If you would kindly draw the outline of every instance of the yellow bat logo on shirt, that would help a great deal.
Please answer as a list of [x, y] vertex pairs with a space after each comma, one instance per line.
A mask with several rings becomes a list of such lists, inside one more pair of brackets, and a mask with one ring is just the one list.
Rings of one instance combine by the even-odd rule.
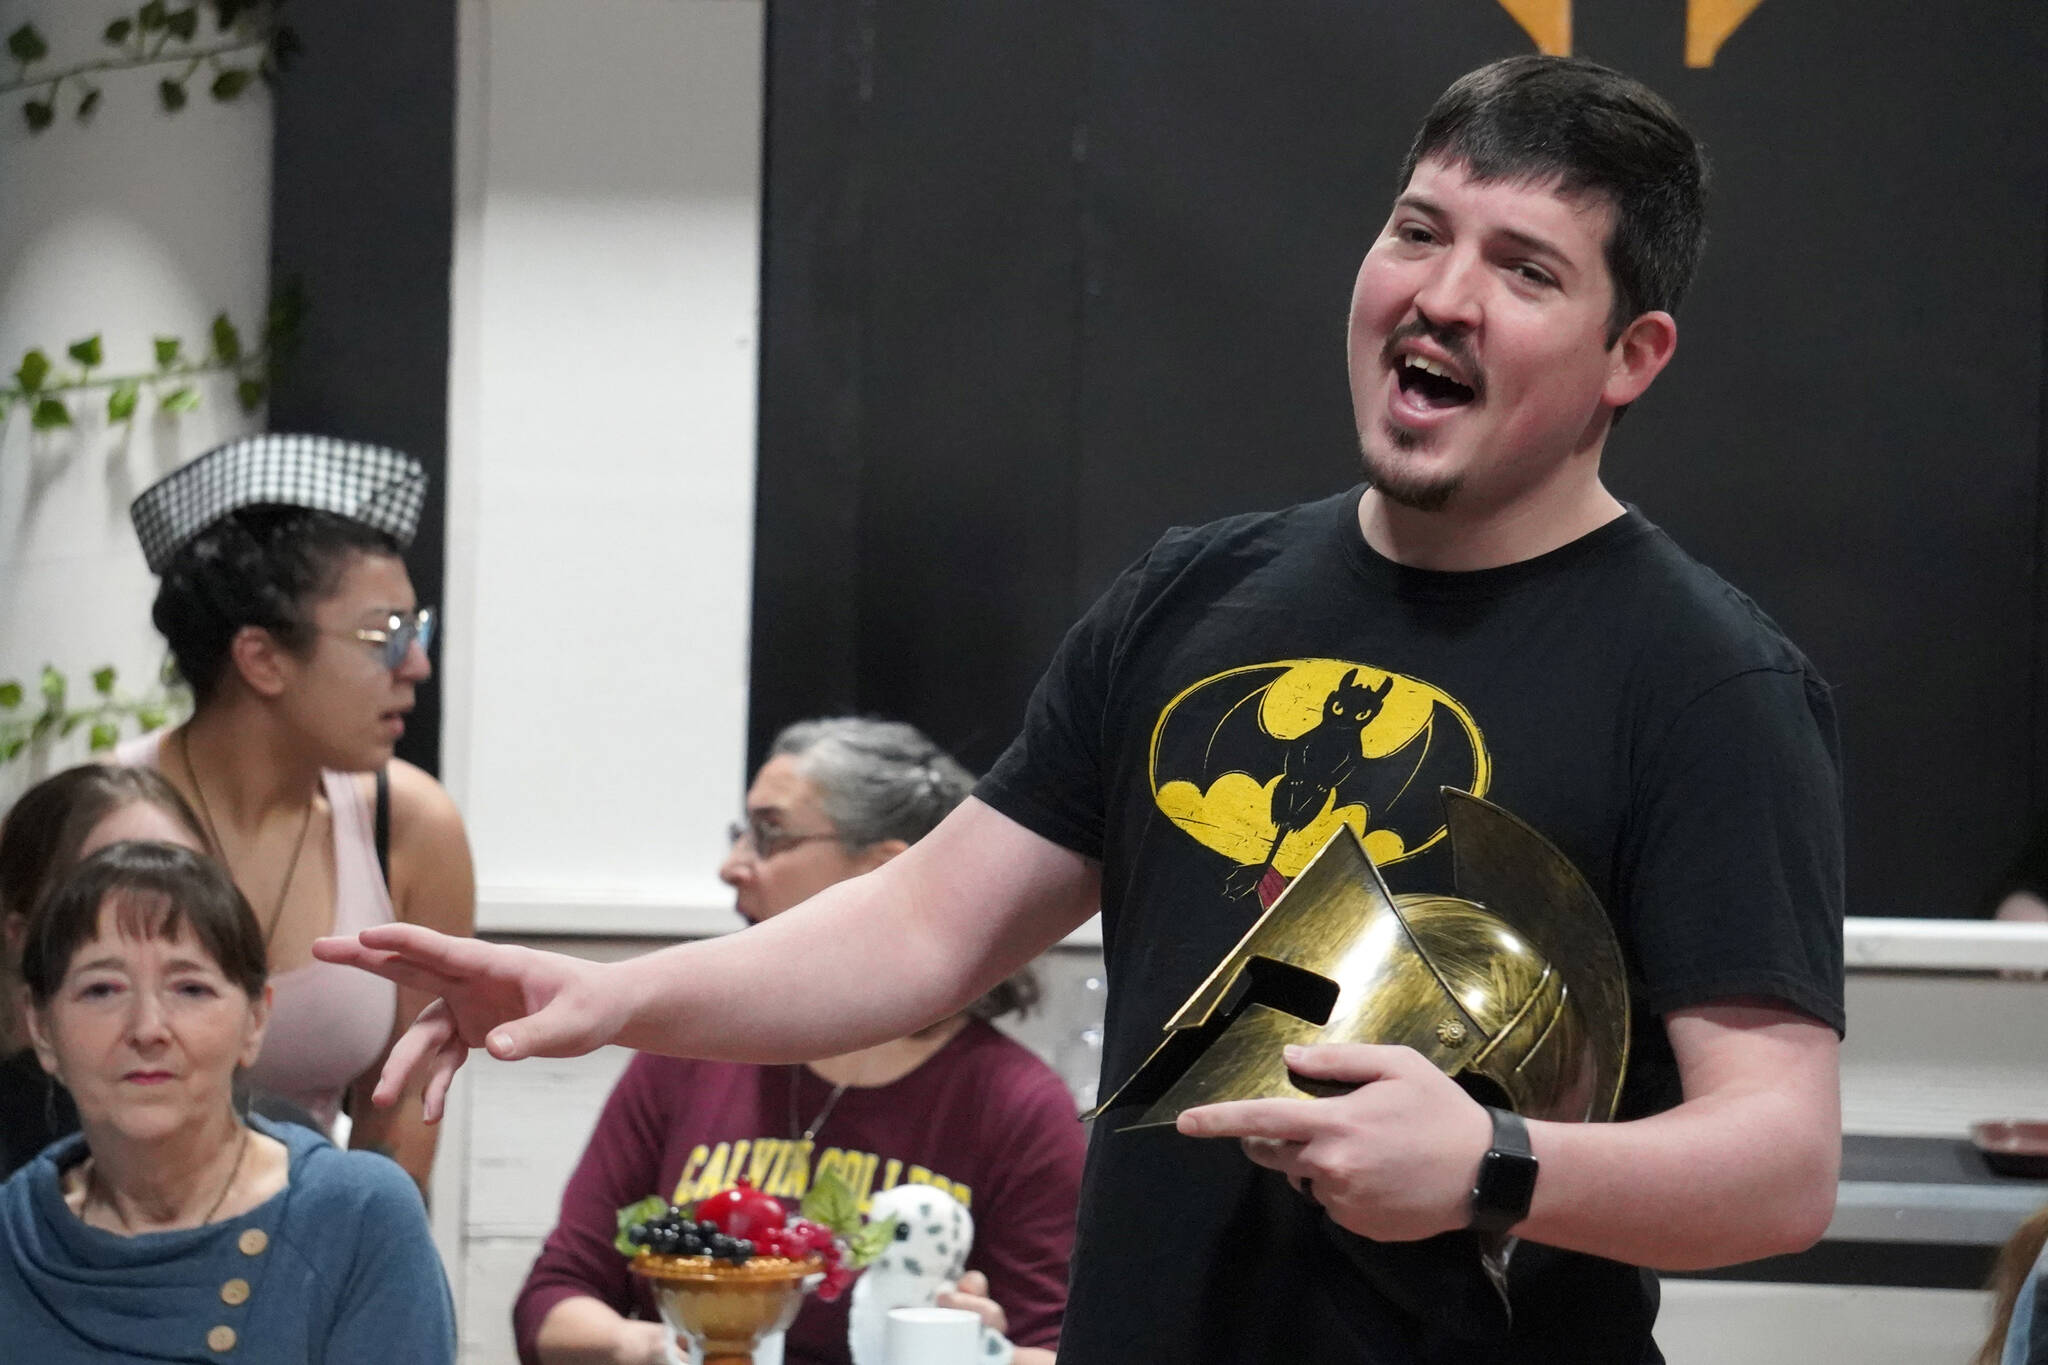
[[1151, 739], [1150, 774], [1155, 804], [1181, 831], [1240, 865], [1228, 878], [1231, 891], [1270, 902], [1341, 825], [1349, 825], [1381, 867], [1414, 856], [1446, 836], [1437, 790], [1446, 785], [1483, 795], [1490, 783], [1491, 764], [1479, 728], [1462, 704], [1427, 682], [1345, 659], [1294, 659], [1239, 667], [1202, 680], [1175, 697], [1162, 712]]

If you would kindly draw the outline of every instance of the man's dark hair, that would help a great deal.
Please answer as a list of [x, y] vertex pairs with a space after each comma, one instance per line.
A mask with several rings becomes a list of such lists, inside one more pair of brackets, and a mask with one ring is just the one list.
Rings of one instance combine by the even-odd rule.
[[1675, 311], [1690, 284], [1704, 246], [1707, 163], [1703, 149], [1665, 100], [1632, 78], [1582, 58], [1524, 55], [1501, 60], [1469, 73], [1449, 87], [1428, 113], [1400, 170], [1398, 190], [1405, 190], [1418, 164], [1427, 158], [1462, 164], [1476, 181], [1555, 181], [1567, 196], [1599, 196], [1613, 205], [1615, 221], [1605, 254], [1616, 292], [1607, 340], [1611, 346], [1632, 319], [1651, 310]]
[[385, 532], [334, 513], [293, 506], [264, 504], [243, 508], [218, 520], [182, 548], [165, 568], [151, 618], [166, 640], [179, 673], [202, 704], [213, 694], [225, 668], [233, 638], [242, 627], [253, 625], [267, 630], [286, 648], [303, 657], [315, 644], [309, 609], [337, 587], [342, 574], [357, 553], [400, 555], [398, 543]]

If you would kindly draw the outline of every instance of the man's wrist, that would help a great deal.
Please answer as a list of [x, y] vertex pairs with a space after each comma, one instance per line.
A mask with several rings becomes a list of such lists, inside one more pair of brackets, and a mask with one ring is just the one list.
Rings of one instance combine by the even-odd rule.
[[1470, 1227], [1481, 1232], [1502, 1233], [1524, 1220], [1530, 1212], [1539, 1166], [1530, 1144], [1525, 1120], [1511, 1111], [1487, 1106], [1493, 1129], [1491, 1147], [1480, 1159], [1470, 1199]]

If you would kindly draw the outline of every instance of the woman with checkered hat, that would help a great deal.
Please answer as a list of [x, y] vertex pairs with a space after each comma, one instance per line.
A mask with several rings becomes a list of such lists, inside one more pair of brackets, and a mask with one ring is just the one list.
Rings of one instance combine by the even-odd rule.
[[[419, 687], [428, 680], [433, 612], [420, 606], [400, 555], [412, 539], [426, 487], [418, 462], [392, 449], [322, 437], [265, 434], [224, 444], [175, 471], [137, 497], [130, 511], [149, 566], [162, 580], [151, 614], [196, 702], [193, 717], [177, 728], [140, 737], [118, 750], [118, 762], [156, 767], [198, 812], [212, 852], [227, 868], [257, 914], [277, 1002], [250, 1084], [299, 1104], [330, 1129], [345, 1105], [354, 1119], [349, 1146], [385, 1149], [425, 1188], [437, 1131], [420, 1120], [416, 1103], [381, 1109], [366, 1101], [389, 1042], [426, 1002], [381, 980], [311, 959], [313, 939], [398, 919], [465, 935], [473, 929], [474, 875], [463, 823], [450, 797], [429, 774], [392, 756]], [[349, 1103], [360, 1078], [364, 1103]]]

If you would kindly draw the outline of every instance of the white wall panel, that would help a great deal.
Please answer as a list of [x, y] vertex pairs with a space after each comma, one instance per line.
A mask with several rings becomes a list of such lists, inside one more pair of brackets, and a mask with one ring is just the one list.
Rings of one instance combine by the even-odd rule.
[[[57, 120], [40, 135], [27, 132], [19, 106], [33, 91], [0, 100], [0, 370], [12, 374], [26, 349], [39, 346], [56, 367], [52, 382], [71, 373], [66, 346], [98, 332], [104, 347], [103, 376], [151, 371], [153, 337], [180, 335], [190, 354], [203, 354], [212, 318], [225, 310], [252, 346], [265, 311], [270, 221], [271, 102], [259, 88], [228, 105], [208, 98], [199, 79], [189, 106], [173, 117], [158, 108], [157, 81], [171, 69], [100, 74], [101, 100], [91, 123], [80, 125], [69, 112], [80, 92], [67, 84]], [[74, 399], [75, 429], [32, 433], [27, 410], [16, 410], [0, 428], [0, 678], [18, 677], [30, 686], [46, 661], [68, 673], [75, 689], [88, 689], [92, 669], [113, 662], [129, 691], [152, 685], [164, 649], [147, 616], [154, 589], [126, 519], [127, 503], [144, 487], [209, 445], [256, 428], [235, 402], [233, 377], [199, 380], [200, 409], [182, 416], [161, 416], [146, 394], [131, 426], [107, 428], [104, 389]], [[6, 7], [6, 30], [34, 22], [51, 49], [38, 74], [105, 54], [100, 34], [112, 12], [56, 0], [31, 0]], [[0, 809], [34, 776], [86, 756], [82, 732], [38, 763], [18, 762], [0, 770]]]
[[714, 875], [743, 785], [753, 486], [763, 6], [753, 0], [472, 0], [463, 13], [451, 432], [450, 655], [446, 778], [464, 805], [477, 858], [483, 927], [608, 929], [608, 906], [632, 907], [627, 928], [648, 933], [663, 915], [729, 904]]

